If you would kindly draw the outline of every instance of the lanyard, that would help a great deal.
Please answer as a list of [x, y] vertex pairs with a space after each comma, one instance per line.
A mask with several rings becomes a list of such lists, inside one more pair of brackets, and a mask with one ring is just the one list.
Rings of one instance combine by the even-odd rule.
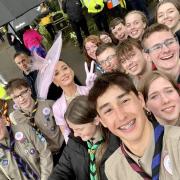
[[155, 148], [153, 157], [151, 166], [152, 172], [152, 177], [151, 177], [135, 162], [128, 154], [125, 150], [126, 146], [122, 144], [121, 146], [121, 150], [125, 157], [128, 162], [134, 171], [135, 171], [145, 180], [151, 180], [149, 179], [155, 180], [159, 180], [159, 175], [161, 160], [161, 155], [163, 140], [164, 131], [164, 127], [159, 124], [154, 118], [152, 123], [154, 128], [154, 130]]

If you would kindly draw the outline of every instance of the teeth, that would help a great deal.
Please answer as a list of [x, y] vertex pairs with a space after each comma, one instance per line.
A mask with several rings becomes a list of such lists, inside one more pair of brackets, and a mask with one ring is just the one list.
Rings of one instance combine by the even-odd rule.
[[128, 130], [134, 123], [134, 120], [131, 121], [126, 125], [120, 127], [120, 129], [124, 130]]
[[173, 110], [174, 106], [172, 106], [170, 107], [165, 108], [161, 111], [170, 112]]
[[162, 58], [160, 59], [165, 60], [172, 58], [173, 56], [174, 55], [170, 55]]

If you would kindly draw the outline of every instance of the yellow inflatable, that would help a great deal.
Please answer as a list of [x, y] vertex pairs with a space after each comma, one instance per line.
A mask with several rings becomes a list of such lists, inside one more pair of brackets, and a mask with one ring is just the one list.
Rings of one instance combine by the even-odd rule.
[[3, 83], [2, 85], [0, 82], [0, 99], [5, 100], [9, 100], [10, 99], [9, 95], [8, 97], [6, 91], [4, 87], [5, 87]]

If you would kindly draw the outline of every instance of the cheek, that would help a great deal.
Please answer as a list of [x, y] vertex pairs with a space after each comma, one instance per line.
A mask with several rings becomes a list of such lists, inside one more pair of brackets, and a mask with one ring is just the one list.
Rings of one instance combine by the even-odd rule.
[[148, 109], [154, 113], [157, 113], [158, 112], [161, 105], [159, 101], [159, 100], [155, 101], [147, 101], [146, 105]]

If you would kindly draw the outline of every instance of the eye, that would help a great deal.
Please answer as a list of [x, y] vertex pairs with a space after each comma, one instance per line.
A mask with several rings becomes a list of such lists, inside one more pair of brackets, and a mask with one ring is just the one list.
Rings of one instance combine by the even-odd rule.
[[55, 73], [55, 75], [56, 77], [59, 73], [57, 70]]
[[107, 108], [109, 109], [104, 110], [104, 114], [106, 114], [106, 115], [110, 113], [111, 111], [112, 113], [112, 109], [111, 108]]
[[158, 98], [158, 94], [153, 94], [155, 95], [151, 95], [149, 98], [149, 99], [154, 100]]
[[174, 92], [174, 89], [168, 89], [167, 88], [166, 93], [170, 94]]
[[131, 100], [128, 98], [123, 100], [122, 99], [122, 104], [125, 104], [129, 102]]
[[67, 67], [63, 67], [62, 70], [67, 70], [69, 68]]

